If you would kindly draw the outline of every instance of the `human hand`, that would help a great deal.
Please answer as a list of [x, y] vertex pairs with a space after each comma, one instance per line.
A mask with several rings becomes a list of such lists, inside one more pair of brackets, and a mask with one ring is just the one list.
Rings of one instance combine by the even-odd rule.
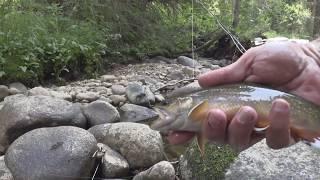
[[[209, 72], [199, 77], [199, 84], [203, 87], [242, 82], [250, 82], [264, 84], [272, 87], [278, 89], [298, 95], [316, 104], [320, 104], [320, 70], [319, 66], [320, 62], [320, 56], [312, 44], [300, 44], [292, 42], [272, 42], [249, 50], [236, 62], [223, 68]], [[236, 149], [243, 150], [258, 141], [262, 138], [253, 133], [253, 129], [257, 119], [257, 113], [252, 107], [244, 106], [240, 110], [228, 124], [225, 113], [221, 110], [217, 109], [213, 109], [209, 111], [206, 123], [204, 125], [204, 132], [208, 139], [218, 142], [228, 143]], [[266, 132], [266, 139], [269, 146], [276, 149], [288, 146], [290, 142], [289, 121], [290, 106], [286, 101], [279, 99], [274, 101], [269, 115], [270, 125]], [[189, 132], [173, 132], [168, 137], [169, 142], [175, 144], [182, 143], [192, 138], [194, 134]]]

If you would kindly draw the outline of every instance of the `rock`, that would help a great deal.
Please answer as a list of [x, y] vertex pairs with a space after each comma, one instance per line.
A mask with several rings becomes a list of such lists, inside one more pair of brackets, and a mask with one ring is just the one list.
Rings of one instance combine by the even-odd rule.
[[165, 97], [164, 99], [163, 95], [160, 94], [156, 94], [155, 97], [156, 102], [164, 102], [165, 101]]
[[68, 101], [72, 101], [72, 99], [73, 99], [71, 95], [63, 92], [51, 91], [50, 90], [50, 95], [55, 98], [63, 99]]
[[121, 103], [126, 102], [126, 100], [127, 100], [125, 96], [119, 95], [112, 95], [109, 97], [114, 105], [119, 105]]
[[33, 88], [28, 91], [28, 95], [33, 96], [40, 95], [47, 96], [51, 96], [50, 91], [48, 89], [41, 87], [35, 87]]
[[119, 113], [116, 108], [109, 103], [102, 101], [95, 101], [83, 107], [83, 112], [86, 117], [88, 121], [89, 127], [95, 126], [96, 125], [108, 123], [112, 123], [117, 121], [121, 118], [120, 117]]
[[200, 70], [198, 69], [192, 68], [187, 66], [183, 68], [182, 71], [183, 72], [189, 76], [191, 77], [196, 76], [198, 76], [200, 74]]
[[148, 100], [150, 104], [155, 104], [155, 95], [154, 94], [149, 87], [145, 86], [145, 91], [146, 97]]
[[120, 85], [112, 85], [111, 88], [113, 94], [118, 95], [124, 95], [126, 92], [126, 88], [124, 86]]
[[213, 144], [208, 143], [205, 147], [205, 157], [201, 156], [197, 143], [193, 141], [190, 146], [188, 146], [186, 151], [183, 151], [183, 156], [180, 157], [179, 166], [180, 178], [186, 180], [192, 180], [215, 179], [223, 179], [226, 170], [230, 165], [236, 157], [236, 153], [228, 146], [220, 146]]
[[84, 93], [80, 93], [76, 95], [76, 97], [79, 101], [86, 100], [90, 102], [91, 102], [96, 100], [100, 97], [98, 93], [94, 92], [88, 92]]
[[191, 58], [184, 56], [180, 56], [177, 58], [177, 62], [180, 64], [185, 65], [183, 66], [188, 66], [193, 68], [199, 66], [200, 64], [195, 60], [194, 60]]
[[0, 101], [1, 101], [6, 97], [10, 95], [8, 87], [3, 85], [0, 85]]
[[116, 76], [112, 75], [104, 75], [100, 77], [100, 79], [102, 82], [106, 82], [113, 81], [118, 79]]
[[171, 72], [167, 75], [167, 77], [168, 79], [173, 80], [181, 80], [186, 78], [182, 71], [180, 70], [175, 70]]
[[27, 88], [25, 85], [19, 82], [15, 82], [10, 84], [9, 85], [9, 90], [12, 95], [17, 94], [22, 94], [26, 93], [28, 89]]
[[7, 167], [4, 160], [4, 156], [1, 156], [0, 159], [0, 180], [14, 180], [12, 174], [8, 168]]
[[73, 104], [70, 102], [60, 99], [54, 98], [47, 96], [34, 96], [14, 95], [6, 98], [5, 103], [3, 107], [0, 112], [0, 154], [4, 153], [9, 144], [21, 135], [33, 129], [43, 127], [48, 127], [65, 125], [78, 126], [76, 127], [86, 128], [87, 121], [83, 114], [81, 109], [80, 104]]
[[162, 160], [163, 160], [163, 152], [164, 150], [162, 138], [159, 132], [153, 130], [149, 128], [149, 126], [142, 124], [126, 122], [121, 122], [119, 123], [99, 125], [90, 128], [89, 130], [96, 138], [98, 141], [107, 145], [118, 152], [128, 160], [131, 169], [132, 169], [149, 167]]
[[25, 180], [42, 180], [44, 179], [49, 180], [64, 179], [72, 177], [78, 179], [85, 177], [90, 177], [91, 173], [94, 168], [95, 160], [92, 156], [97, 149], [97, 142], [93, 135], [83, 129], [70, 126], [59, 126], [61, 127], [41, 128], [30, 131], [16, 139], [9, 148], [5, 156], [5, 162], [13, 175], [14, 179]]
[[98, 147], [101, 148], [104, 154], [102, 158], [102, 164], [101, 169], [102, 177], [105, 178], [126, 177], [129, 172], [129, 165], [126, 159], [120, 154], [112, 149], [108, 146], [100, 143], [98, 143]]
[[131, 104], [124, 104], [124, 105], [120, 107], [120, 121], [125, 122], [141, 122], [141, 121], [145, 122], [156, 119], [158, 116], [158, 114], [153, 110], [142, 106]]
[[266, 144], [265, 139], [246, 150], [240, 153], [238, 157], [228, 170], [225, 176], [228, 180], [238, 179], [236, 180], [253, 179], [291, 179], [295, 180], [306, 179], [320, 179], [320, 153], [315, 149], [313, 149], [306, 145], [302, 143], [298, 143], [287, 148], [276, 150], [270, 149]]
[[128, 87], [127, 85], [126, 94], [127, 96], [129, 101], [134, 104], [139, 105], [146, 106], [150, 106], [150, 103], [145, 91], [145, 88], [141, 85], [137, 83], [129, 83]]
[[112, 83], [107, 82], [103, 82], [102, 85], [103, 86], [107, 88], [108, 88], [112, 86]]
[[0, 112], [1, 110], [4, 105], [4, 101], [1, 101], [0, 104]]
[[152, 166], [152, 167], [145, 171], [141, 172], [135, 176], [134, 176], [133, 180], [144, 180], [148, 179], [153, 180], [175, 180], [176, 175], [175, 174], [175, 170], [171, 163], [166, 161], [162, 161], [158, 163]]

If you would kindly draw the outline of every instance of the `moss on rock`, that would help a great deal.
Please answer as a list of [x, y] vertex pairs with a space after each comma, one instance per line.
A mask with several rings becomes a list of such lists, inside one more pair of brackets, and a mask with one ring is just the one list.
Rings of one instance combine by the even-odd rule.
[[205, 154], [202, 158], [196, 142], [194, 140], [184, 154], [180, 161], [180, 167], [179, 167], [181, 178], [186, 180], [191, 179], [193, 180], [198, 179], [200, 180], [205, 179], [223, 179], [225, 173], [227, 169], [234, 160], [237, 154], [230, 146], [225, 145], [207, 144], [205, 150]]

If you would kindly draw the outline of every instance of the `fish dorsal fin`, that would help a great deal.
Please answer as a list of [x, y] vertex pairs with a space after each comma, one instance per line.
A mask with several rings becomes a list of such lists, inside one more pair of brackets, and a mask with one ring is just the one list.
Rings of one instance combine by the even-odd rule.
[[188, 115], [189, 118], [194, 121], [201, 121], [205, 120], [206, 116], [206, 112], [207, 112], [209, 108], [209, 104], [208, 100], [205, 100], [201, 102], [191, 109]]

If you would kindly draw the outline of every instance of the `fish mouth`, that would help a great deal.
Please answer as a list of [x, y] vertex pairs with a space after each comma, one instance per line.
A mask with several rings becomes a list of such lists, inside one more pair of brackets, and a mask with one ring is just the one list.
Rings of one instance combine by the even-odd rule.
[[175, 120], [175, 115], [164, 109], [159, 107], [154, 107], [153, 109], [159, 114], [159, 118], [153, 122], [150, 126], [150, 128], [157, 131], [164, 132], [170, 130], [167, 128], [171, 126], [169, 125], [172, 124]]

